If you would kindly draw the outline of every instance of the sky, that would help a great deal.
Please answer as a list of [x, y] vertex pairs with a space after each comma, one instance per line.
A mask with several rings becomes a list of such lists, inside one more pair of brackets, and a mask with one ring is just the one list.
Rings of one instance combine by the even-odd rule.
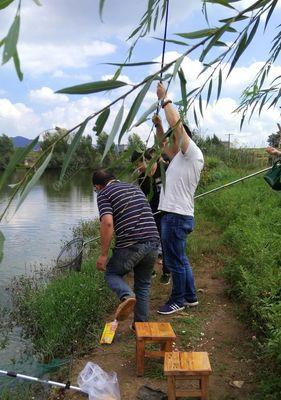
[[[99, 16], [99, 0], [41, 0], [42, 7], [38, 7], [33, 0], [22, 0], [21, 25], [18, 47], [24, 79], [20, 83], [11, 62], [0, 67], [0, 134], [4, 133], [10, 136], [22, 136], [33, 138], [45, 130], [52, 129], [56, 126], [69, 129], [79, 123], [86, 117], [104, 107], [121, 94], [123, 89], [85, 96], [54, 94], [56, 90], [77, 84], [108, 79], [114, 74], [115, 68], [104, 63], [111, 62], [124, 62], [131, 42], [125, 41], [138, 23], [146, 8], [147, 0], [105, 0], [103, 22]], [[249, 123], [245, 123], [241, 132], [239, 128], [241, 115], [232, 113], [238, 105], [242, 91], [258, 72], [268, 53], [270, 41], [281, 18], [281, 0], [279, 1], [266, 34], [260, 30], [248, 50], [239, 61], [228, 79], [224, 76], [224, 86], [219, 100], [212, 98], [204, 113], [204, 117], [199, 119], [199, 130], [203, 136], [216, 134], [221, 140], [227, 140], [231, 133], [231, 141], [238, 147], [264, 147], [268, 136], [277, 131], [277, 124], [280, 120], [280, 109], [271, 109], [263, 111], [260, 116], [254, 115]], [[174, 34], [206, 28], [206, 22], [202, 13], [202, 0], [170, 0], [168, 31], [168, 39], [181, 39]], [[137, 44], [130, 62], [153, 61], [161, 62], [162, 42], [152, 37], [163, 37], [164, 26], [159, 26], [157, 30]], [[198, 53], [193, 53], [181, 63], [187, 79], [187, 90], [190, 91], [202, 82], [202, 77], [197, 77], [203, 65], [198, 60]], [[125, 67], [119, 79], [132, 84], [137, 84], [147, 75], [155, 71], [159, 66]], [[0, 38], [4, 37], [13, 21], [18, 3], [17, 0], [6, 9], [0, 11]], [[219, 18], [229, 15], [229, 11], [222, 6], [209, 6], [210, 25], [215, 26]], [[167, 43], [165, 58], [166, 63], [181, 55], [182, 47]], [[144, 101], [138, 117], [156, 100], [156, 82], [151, 87]], [[168, 97], [175, 101], [180, 100], [180, 82], [176, 80], [170, 85]], [[145, 141], [149, 134], [152, 125], [150, 120], [134, 130]], [[105, 130], [109, 133], [121, 104], [119, 103], [113, 108]], [[281, 74], [281, 62], [280, 56], [272, 69], [271, 78]], [[134, 95], [127, 98], [125, 102], [125, 117], [128, 112], [136, 95]], [[91, 121], [85, 131], [96, 140], [92, 128], [95, 121]], [[192, 112], [187, 116], [191, 129], [196, 127]], [[242, 0], [237, 7], [252, 4], [253, 0]], [[126, 134], [121, 142], [126, 143]]]

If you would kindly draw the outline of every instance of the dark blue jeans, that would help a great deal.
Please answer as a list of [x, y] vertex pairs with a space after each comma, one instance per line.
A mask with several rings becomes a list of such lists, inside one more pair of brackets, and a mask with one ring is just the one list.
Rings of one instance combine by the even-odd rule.
[[[161, 249], [163, 253], [162, 247], [163, 247], [161, 236], [161, 225], [162, 213], [156, 212], [158, 213], [154, 214], [154, 218], [160, 237]], [[162, 255], [162, 273], [165, 274], [170, 274], [170, 270], [166, 266], [164, 257]]]
[[191, 302], [196, 300], [196, 292], [193, 273], [186, 254], [186, 241], [189, 233], [191, 233], [194, 227], [194, 218], [191, 216], [186, 216], [173, 213], [165, 213], [161, 220], [161, 237], [163, 248], [163, 254], [166, 265], [169, 269], [171, 271], [173, 283], [172, 292], [169, 301], [174, 302], [181, 306], [187, 301]]
[[[105, 278], [108, 285], [116, 294], [121, 299], [125, 296], [135, 296], [136, 298], [134, 321], [143, 322], [148, 321], [149, 305], [149, 296], [151, 280], [151, 275], [155, 261], [157, 257], [159, 242], [148, 242], [141, 242], [125, 248], [115, 248], [106, 268]], [[134, 272], [134, 293], [132, 290], [123, 279], [123, 277], [130, 272]]]

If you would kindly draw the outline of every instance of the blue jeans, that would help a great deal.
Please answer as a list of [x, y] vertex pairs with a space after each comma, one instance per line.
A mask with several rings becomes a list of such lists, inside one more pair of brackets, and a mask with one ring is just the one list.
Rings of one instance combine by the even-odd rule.
[[171, 271], [173, 283], [172, 292], [170, 296], [169, 302], [174, 302], [181, 306], [187, 301], [192, 302], [196, 300], [196, 292], [193, 273], [186, 254], [186, 241], [189, 233], [191, 233], [194, 227], [194, 218], [191, 216], [186, 216], [173, 213], [165, 213], [161, 220], [161, 237], [163, 248], [163, 255], [166, 265], [169, 269]]
[[[116, 294], [121, 299], [126, 296], [136, 296], [136, 302], [134, 320], [136, 322], [144, 322], [148, 321], [149, 305], [149, 296], [151, 280], [151, 275], [155, 261], [157, 257], [158, 241], [154, 242], [149, 241], [145, 242], [141, 242], [125, 248], [115, 248], [112, 255], [106, 267], [105, 279], [108, 285]], [[134, 293], [132, 290], [123, 279], [124, 276], [130, 272], [134, 272]]]
[[[161, 234], [161, 225], [162, 213], [158, 213], [154, 215], [154, 219], [160, 236], [160, 243], [161, 253], [163, 253], [162, 247], [163, 247], [162, 243]], [[165, 274], [170, 274], [170, 270], [167, 267], [165, 263], [165, 260], [162, 254], [162, 273]], [[158, 250], [158, 255], [159, 253], [159, 248]]]

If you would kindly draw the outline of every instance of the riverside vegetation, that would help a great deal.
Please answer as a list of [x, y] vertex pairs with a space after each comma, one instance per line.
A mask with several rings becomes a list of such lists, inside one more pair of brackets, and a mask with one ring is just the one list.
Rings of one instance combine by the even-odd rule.
[[[271, 399], [277, 400], [280, 393], [281, 353], [281, 248], [280, 193], [272, 191], [259, 175], [245, 182], [198, 200], [196, 206], [198, 229], [191, 237], [190, 246], [193, 258], [212, 250], [213, 245], [212, 238], [200, 242], [200, 233], [206, 223], [211, 224], [220, 231], [219, 242], [215, 246], [219, 255], [221, 248], [227, 249], [227, 258], [223, 252], [224, 275], [230, 285], [229, 294], [237, 306], [240, 316], [253, 329], [257, 352], [257, 362], [261, 363], [263, 372], [255, 399]], [[44, 274], [38, 276], [16, 278], [11, 286], [15, 306], [12, 315], [15, 322], [23, 327], [25, 335], [32, 339], [35, 351], [43, 360], [48, 361], [55, 357], [69, 356], [71, 352], [76, 356], [91, 349], [97, 341], [106, 316], [115, 306], [115, 300], [104, 283], [103, 276], [95, 270], [94, 266], [98, 251], [97, 244], [93, 242], [87, 252], [80, 273], [72, 272], [61, 275], [53, 272], [46, 279]], [[219, 145], [212, 143], [207, 145], [203, 143], [207, 157], [199, 191], [204, 191], [238, 178], [262, 167], [261, 162], [249, 151], [232, 150], [226, 151]], [[85, 239], [94, 236], [97, 231], [97, 223], [89, 221], [83, 223], [73, 231], [75, 236], [83, 234]]]

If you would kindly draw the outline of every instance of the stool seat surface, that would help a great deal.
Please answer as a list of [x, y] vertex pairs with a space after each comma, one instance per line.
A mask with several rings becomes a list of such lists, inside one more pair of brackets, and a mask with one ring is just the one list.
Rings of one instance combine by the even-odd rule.
[[212, 372], [207, 352], [165, 352], [164, 369], [164, 375], [208, 375]]
[[170, 323], [162, 322], [136, 322], [135, 325], [136, 335], [138, 339], [152, 339], [171, 338], [175, 339], [176, 338], [176, 334], [174, 332]]

